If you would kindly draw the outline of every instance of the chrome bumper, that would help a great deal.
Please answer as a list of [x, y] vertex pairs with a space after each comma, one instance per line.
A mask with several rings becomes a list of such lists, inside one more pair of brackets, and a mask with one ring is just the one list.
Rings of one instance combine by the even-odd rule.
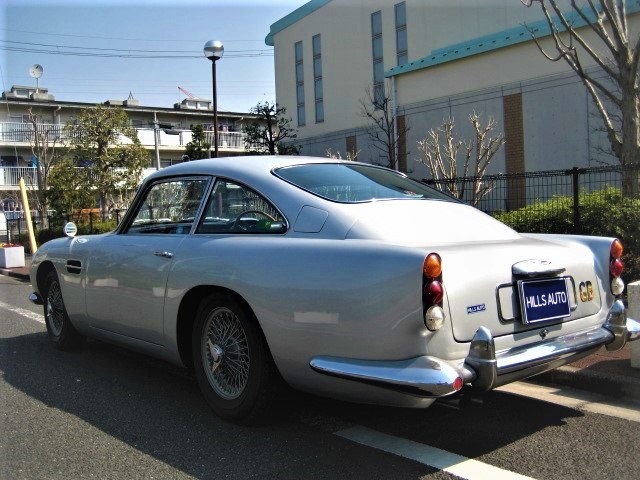
[[31, 302], [37, 305], [43, 305], [44, 303], [41, 297], [38, 293], [34, 292], [30, 294], [28, 298]]
[[474, 390], [487, 391], [499, 386], [553, 369], [579, 359], [594, 352], [604, 345], [610, 352], [622, 348], [627, 341], [640, 339], [640, 323], [636, 320], [628, 318], [622, 301], [617, 301], [613, 306], [604, 325], [587, 331], [571, 334], [518, 347], [496, 353], [493, 337], [488, 329], [481, 327], [476, 333], [471, 343], [469, 353], [459, 368], [455, 368], [445, 361], [434, 357], [424, 356], [398, 361], [377, 361], [330, 357], [314, 357], [310, 363], [311, 368], [320, 373], [424, 397], [441, 397], [455, 393], [465, 384], [471, 384]]
[[462, 387], [461, 377], [457, 370], [441, 360], [427, 355], [406, 360], [396, 361], [377, 361], [330, 357], [316, 357], [311, 360], [310, 367], [316, 371], [328, 375], [390, 389], [397, 391], [424, 397], [441, 397], [454, 393]]
[[486, 391], [501, 385], [548, 371], [579, 359], [594, 352], [604, 345], [609, 352], [621, 349], [627, 342], [640, 339], [640, 323], [633, 319], [627, 318], [624, 304], [620, 301], [616, 301], [611, 309], [603, 326], [595, 329], [559, 337], [496, 353], [493, 339], [490, 332], [483, 326], [477, 331], [472, 341], [469, 353], [461, 370], [465, 383], [471, 383], [474, 389]]

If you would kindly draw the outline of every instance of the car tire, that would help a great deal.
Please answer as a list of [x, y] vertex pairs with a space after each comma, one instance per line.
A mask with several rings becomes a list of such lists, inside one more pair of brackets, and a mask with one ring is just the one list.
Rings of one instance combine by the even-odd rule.
[[46, 328], [50, 339], [59, 350], [74, 350], [80, 348], [84, 342], [85, 337], [78, 333], [72, 324], [65, 307], [58, 275], [54, 270], [47, 274], [45, 281], [44, 295], [44, 312]]
[[230, 295], [222, 294], [213, 294], [203, 300], [198, 309], [192, 337], [192, 346], [194, 369], [200, 387], [207, 401], [216, 414], [222, 418], [237, 423], [247, 424], [259, 419], [266, 408], [271, 402], [276, 385], [275, 367], [265, 340], [254, 315], [248, 308]]

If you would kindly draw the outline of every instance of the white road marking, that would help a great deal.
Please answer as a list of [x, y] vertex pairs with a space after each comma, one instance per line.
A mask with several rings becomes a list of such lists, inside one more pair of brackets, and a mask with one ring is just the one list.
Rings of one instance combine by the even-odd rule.
[[36, 321], [42, 324], [45, 324], [45, 322], [42, 314], [35, 313], [29, 310], [24, 309], [12, 306], [12, 305], [0, 301], [0, 308], [4, 309], [32, 320]]
[[620, 400], [615, 400], [610, 397], [590, 392], [565, 388], [550, 387], [520, 382], [516, 382], [497, 388], [496, 390], [536, 399], [579, 410], [611, 416], [640, 423], [640, 402], [636, 402]]
[[351, 441], [419, 462], [468, 480], [523, 480], [531, 478], [452, 453], [423, 444], [379, 432], [361, 426], [357, 426], [336, 432], [335, 434]]

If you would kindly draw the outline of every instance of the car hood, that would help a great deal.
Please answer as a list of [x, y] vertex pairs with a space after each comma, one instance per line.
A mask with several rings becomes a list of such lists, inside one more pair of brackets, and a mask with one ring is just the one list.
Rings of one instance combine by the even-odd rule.
[[401, 245], [418, 246], [441, 244], [516, 240], [521, 238], [517, 232], [477, 209], [460, 203], [435, 200], [390, 200], [351, 205], [355, 220], [346, 236], [347, 239], [373, 239]]

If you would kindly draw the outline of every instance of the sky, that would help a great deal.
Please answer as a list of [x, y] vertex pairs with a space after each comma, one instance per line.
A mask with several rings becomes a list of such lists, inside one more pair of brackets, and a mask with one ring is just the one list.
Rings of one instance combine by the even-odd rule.
[[12, 85], [36, 86], [36, 80], [29, 75], [29, 68], [36, 63], [44, 68], [38, 86], [48, 89], [56, 100], [101, 103], [107, 100], [125, 100], [131, 94], [143, 106], [170, 107], [187, 96], [177, 89], [181, 87], [197, 97], [212, 99], [211, 63], [203, 54], [202, 48], [208, 40], [222, 40], [225, 50], [224, 56], [216, 63], [219, 111], [246, 112], [259, 102], [275, 100], [273, 48], [263, 43], [272, 23], [305, 4], [307, 0], [18, 0], [0, 0], [0, 70], [3, 91], [10, 90]]

